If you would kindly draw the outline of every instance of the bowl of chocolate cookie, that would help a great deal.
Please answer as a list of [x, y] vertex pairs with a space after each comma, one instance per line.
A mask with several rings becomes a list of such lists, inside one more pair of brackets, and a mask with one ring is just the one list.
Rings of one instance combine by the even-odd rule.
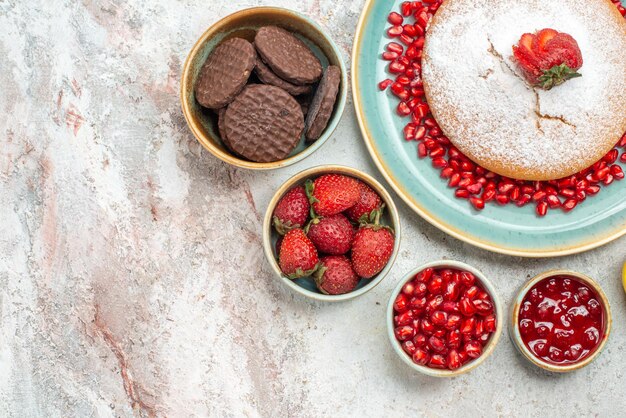
[[181, 102], [183, 113], [194, 136], [213, 155], [230, 164], [247, 169], [274, 169], [294, 164], [310, 155], [323, 145], [335, 129], [342, 115], [347, 97], [347, 73], [340, 51], [333, 41], [317, 23], [291, 10], [272, 7], [254, 7], [231, 14], [209, 27], [194, 45], [184, 64], [181, 80]]

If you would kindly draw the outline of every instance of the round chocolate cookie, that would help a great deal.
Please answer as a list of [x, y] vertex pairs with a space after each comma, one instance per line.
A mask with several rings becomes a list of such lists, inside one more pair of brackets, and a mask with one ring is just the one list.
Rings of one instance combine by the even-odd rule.
[[299, 39], [291, 33], [281, 28], [274, 26], [266, 26], [258, 30], [254, 40], [256, 48], [263, 60], [272, 70], [277, 75], [281, 78], [291, 83], [301, 85], [313, 83], [320, 79], [322, 72], [322, 67], [320, 62], [310, 49]]
[[306, 130], [305, 134], [307, 141], [312, 142], [319, 138], [326, 127], [333, 111], [341, 80], [341, 71], [339, 67], [331, 65], [327, 67], [318, 86], [308, 111], [306, 122]]
[[223, 125], [229, 146], [232, 150], [247, 159], [257, 162], [271, 162], [283, 159], [296, 147], [301, 137], [304, 126], [304, 118], [299, 103], [285, 91], [278, 87], [267, 85], [254, 84], [247, 86], [228, 107], [225, 113]]
[[311, 90], [311, 85], [297, 85], [287, 82], [276, 75], [261, 59], [258, 58], [255, 66], [255, 71], [260, 81], [266, 84], [275, 86], [281, 88], [290, 94], [296, 96], [309, 93]]
[[228, 140], [226, 136], [224, 124], [225, 117], [226, 107], [218, 109], [218, 131], [221, 139], [224, 144], [227, 148], [232, 151], [231, 147]]
[[244, 87], [256, 63], [256, 52], [254, 46], [249, 42], [241, 38], [232, 38], [221, 43], [209, 55], [201, 70], [195, 85], [195, 91], [196, 99], [202, 106], [213, 109], [218, 109], [229, 104]]

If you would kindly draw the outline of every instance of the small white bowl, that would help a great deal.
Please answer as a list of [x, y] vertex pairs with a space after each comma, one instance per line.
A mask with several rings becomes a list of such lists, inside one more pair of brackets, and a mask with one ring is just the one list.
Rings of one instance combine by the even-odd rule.
[[[367, 174], [354, 168], [337, 165], [322, 165], [305, 170], [288, 179], [276, 192], [269, 204], [265, 214], [263, 225], [263, 244], [266, 257], [271, 267], [284, 284], [300, 294], [316, 300], [334, 302], [345, 301], [363, 295], [378, 285], [389, 272], [396, 258], [400, 244], [400, 221], [397, 209], [390, 195], [379, 182]], [[383, 270], [371, 279], [366, 280], [362, 279], [358, 287], [351, 292], [338, 295], [327, 295], [320, 292], [316, 287], [312, 279], [304, 278], [293, 280], [284, 276], [278, 264], [275, 252], [275, 243], [278, 235], [272, 225], [272, 218], [275, 206], [286, 192], [298, 184], [303, 183], [306, 179], [318, 177], [322, 175], [332, 173], [341, 174], [355, 178], [362, 181], [373, 189], [380, 197], [384, 203], [385, 207], [382, 219], [383, 223], [391, 227], [394, 231], [395, 241], [392, 255]]]
[[[492, 283], [485, 277], [483, 273], [471, 266], [461, 262], [449, 260], [440, 260], [427, 263], [416, 268], [406, 275], [397, 285], [392, 292], [388, 305], [386, 313], [387, 317], [387, 328], [389, 339], [396, 353], [402, 360], [406, 364], [413, 369], [426, 375], [437, 377], [454, 377], [469, 372], [484, 362], [486, 358], [490, 356], [494, 350], [500, 338], [503, 326], [504, 315], [499, 298]], [[412, 359], [403, 349], [400, 342], [396, 338], [394, 332], [394, 310], [393, 306], [396, 298], [405, 284], [413, 279], [415, 275], [427, 268], [451, 268], [471, 272], [476, 278], [490, 296], [494, 305], [496, 320], [496, 329], [489, 340], [480, 357], [465, 364], [456, 370], [438, 369], [432, 368], [414, 363]]]
[[[564, 373], [580, 369], [588, 365], [599, 356], [607, 341], [611, 331], [612, 319], [609, 301], [602, 289], [592, 278], [580, 273], [568, 270], [551, 270], [542, 273], [534, 277], [524, 284], [518, 293], [511, 308], [509, 328], [510, 337], [518, 350], [529, 362], [547, 371], [559, 373]], [[596, 292], [604, 311], [605, 321], [601, 342], [594, 352], [586, 358], [579, 362], [565, 365], [560, 365], [549, 363], [537, 357], [531, 352], [523, 341], [519, 329], [519, 313], [522, 302], [527, 294], [535, 284], [551, 276], [567, 276], [580, 281], [587, 285]]]

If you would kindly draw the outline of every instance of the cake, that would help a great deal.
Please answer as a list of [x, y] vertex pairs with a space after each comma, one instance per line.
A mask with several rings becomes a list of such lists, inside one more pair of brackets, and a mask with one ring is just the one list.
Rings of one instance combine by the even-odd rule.
[[[626, 23], [610, 0], [487, 0], [480, 2], [465, 0], [446, 0], [433, 17], [427, 31], [422, 64], [422, 74], [425, 92], [431, 112], [450, 141], [465, 155], [481, 166], [503, 176], [526, 180], [546, 180], [562, 178], [578, 172], [592, 165], [612, 149], [626, 130]], [[570, 35], [578, 42], [584, 63], [578, 71], [582, 75], [546, 91], [529, 83], [513, 54], [512, 48], [524, 33], [532, 33], [548, 27]]]

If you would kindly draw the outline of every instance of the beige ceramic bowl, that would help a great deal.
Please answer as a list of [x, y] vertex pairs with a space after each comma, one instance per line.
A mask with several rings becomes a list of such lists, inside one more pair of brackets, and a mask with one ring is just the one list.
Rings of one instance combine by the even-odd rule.
[[[525, 358], [533, 364], [539, 367], [552, 372], [563, 373], [577, 370], [586, 366], [592, 362], [600, 353], [605, 346], [611, 330], [612, 320], [609, 301], [600, 286], [591, 278], [583, 274], [568, 270], [550, 270], [536, 276], [523, 285], [516, 297], [512, 307], [509, 326], [509, 330], [510, 336], [515, 345]], [[602, 338], [600, 343], [596, 350], [589, 356], [582, 361], [574, 364], [564, 365], [557, 365], [544, 361], [536, 356], [527, 348], [522, 339], [519, 329], [519, 313], [522, 302], [528, 291], [536, 284], [546, 278], [559, 275], [560, 276], [567, 276], [578, 280], [586, 284], [597, 293], [604, 311], [606, 320]]]
[[[307, 157], [320, 148], [333, 132], [338, 124], [345, 107], [348, 87], [347, 74], [341, 53], [333, 41], [317, 23], [295, 12], [286, 9], [271, 7], [256, 7], [239, 11], [222, 19], [207, 29], [190, 51], [183, 68], [181, 80], [181, 102], [183, 113], [192, 132], [198, 141], [210, 152], [218, 158], [232, 165], [249, 169], [275, 169], [293, 164]], [[253, 41], [256, 29], [267, 25], [277, 25], [295, 33], [309, 46], [325, 67], [330, 64], [340, 67], [342, 74], [341, 83], [333, 113], [325, 130], [320, 138], [308, 146], [301, 140], [298, 146], [287, 159], [265, 163], [258, 163], [240, 158], [231, 153], [221, 142], [217, 127], [217, 118], [213, 111], [204, 108], [197, 103], [194, 92], [194, 85], [201, 68], [210, 53], [220, 42], [233, 37], [241, 37]]]
[[[364, 294], [380, 283], [390, 270], [396, 258], [400, 244], [400, 221], [396, 206], [388, 193], [379, 182], [372, 177], [356, 169], [338, 165], [322, 165], [305, 170], [288, 179], [276, 192], [267, 208], [263, 224], [263, 244], [266, 257], [273, 270], [283, 283], [296, 292], [307, 297], [318, 300], [335, 302], [348, 300]], [[392, 228], [395, 233], [395, 241], [392, 255], [386, 266], [379, 274], [368, 280], [362, 279], [356, 289], [349, 293], [338, 295], [327, 295], [320, 292], [311, 278], [304, 278], [292, 280], [283, 275], [278, 264], [275, 249], [275, 245], [278, 235], [272, 225], [272, 218], [275, 207], [283, 195], [294, 186], [302, 184], [308, 179], [312, 179], [330, 173], [342, 174], [361, 180], [378, 193], [385, 205], [382, 222]]]
[[[474, 369], [484, 362], [493, 352], [500, 338], [503, 326], [504, 314], [499, 298], [492, 283], [486, 277], [483, 273], [471, 266], [461, 262], [449, 260], [440, 260], [431, 262], [420, 266], [408, 273], [397, 285], [392, 292], [388, 304], [386, 313], [388, 336], [394, 350], [404, 363], [413, 369], [423, 374], [435, 377], [454, 377], [468, 372]], [[484, 348], [481, 356], [455, 370], [437, 369], [421, 365], [414, 363], [412, 359], [403, 349], [400, 342], [396, 338], [394, 332], [394, 310], [393, 306], [396, 298], [405, 284], [413, 279], [417, 273], [427, 268], [450, 268], [467, 271], [472, 273], [485, 290], [490, 295], [494, 305], [496, 317], [496, 329]]]

